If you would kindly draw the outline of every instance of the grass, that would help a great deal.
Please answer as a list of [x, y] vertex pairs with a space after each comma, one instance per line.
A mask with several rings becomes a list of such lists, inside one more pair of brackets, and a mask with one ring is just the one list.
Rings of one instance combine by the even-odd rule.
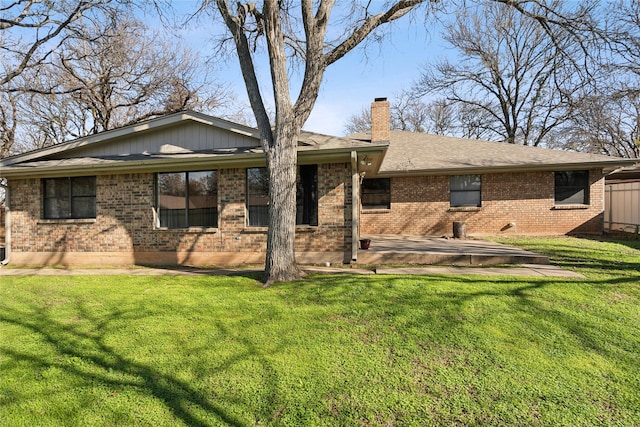
[[2, 277], [0, 285], [0, 416], [2, 426], [137, 426], [398, 425], [467, 425], [640, 426], [640, 243], [565, 238], [513, 240], [507, 242], [550, 255], [554, 262], [583, 273], [587, 280], [467, 276], [312, 276], [302, 281], [263, 288], [251, 275], [231, 277], [106, 276]]

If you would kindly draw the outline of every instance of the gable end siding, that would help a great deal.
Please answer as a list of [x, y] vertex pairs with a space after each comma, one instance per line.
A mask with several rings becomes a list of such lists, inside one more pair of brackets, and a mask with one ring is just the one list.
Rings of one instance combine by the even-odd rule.
[[227, 149], [251, 147], [259, 147], [259, 140], [223, 129], [196, 122], [189, 121], [175, 126], [136, 134], [126, 137], [122, 137], [116, 140], [92, 144], [58, 155], [65, 158], [84, 157], [119, 156], [145, 153], [157, 153], [180, 150], [189, 151], [199, 151], [217, 149]]

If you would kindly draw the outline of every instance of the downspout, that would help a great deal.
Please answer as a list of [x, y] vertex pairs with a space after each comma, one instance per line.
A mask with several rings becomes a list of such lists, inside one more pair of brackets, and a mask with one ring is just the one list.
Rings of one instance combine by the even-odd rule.
[[11, 246], [11, 227], [10, 204], [10, 190], [7, 184], [0, 183], [0, 186], [4, 188], [5, 192], [5, 255], [3, 260], [0, 260], [0, 265], [6, 265], [10, 262]]
[[352, 177], [352, 184], [351, 182], [352, 190], [352, 236], [351, 259], [352, 262], [357, 261], [359, 236], [359, 210], [360, 198], [359, 194], [360, 190], [360, 182], [358, 168], [357, 152], [352, 150], [351, 155]]

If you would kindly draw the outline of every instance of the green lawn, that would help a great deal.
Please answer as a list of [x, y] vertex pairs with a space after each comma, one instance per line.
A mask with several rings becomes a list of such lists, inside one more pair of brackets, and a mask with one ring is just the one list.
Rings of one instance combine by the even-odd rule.
[[0, 277], [0, 426], [162, 426], [365, 425], [404, 426], [409, 425], [640, 426], [640, 244], [633, 242], [610, 243], [567, 238], [513, 240], [507, 242], [549, 254], [554, 262], [585, 274], [586, 280], [466, 276], [313, 276], [303, 281], [264, 288], [253, 277], [83, 276], [53, 277]]

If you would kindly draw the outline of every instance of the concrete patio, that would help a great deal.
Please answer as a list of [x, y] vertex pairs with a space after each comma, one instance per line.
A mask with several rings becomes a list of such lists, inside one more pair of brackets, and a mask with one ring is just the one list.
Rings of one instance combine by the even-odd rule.
[[371, 239], [370, 249], [362, 249], [358, 251], [357, 264], [374, 265], [487, 265], [512, 264], [549, 264], [548, 257], [528, 251], [489, 241], [470, 238], [466, 239], [455, 239], [442, 237], [411, 235], [363, 235], [360, 239]]
[[[364, 275], [383, 274], [406, 275], [502, 275], [532, 277], [584, 278], [581, 274], [549, 264], [548, 257], [520, 249], [492, 242], [472, 238], [464, 240], [430, 236], [404, 235], [376, 235], [362, 237], [372, 239], [369, 250], [359, 250], [358, 262], [349, 266], [320, 266], [302, 265], [302, 269], [308, 273], [325, 274], [355, 274]], [[258, 273], [262, 270], [254, 266], [237, 269], [217, 269], [178, 267], [155, 268], [151, 267], [119, 268], [0, 268], [0, 276], [98, 275], [181, 275], [240, 275]]]

